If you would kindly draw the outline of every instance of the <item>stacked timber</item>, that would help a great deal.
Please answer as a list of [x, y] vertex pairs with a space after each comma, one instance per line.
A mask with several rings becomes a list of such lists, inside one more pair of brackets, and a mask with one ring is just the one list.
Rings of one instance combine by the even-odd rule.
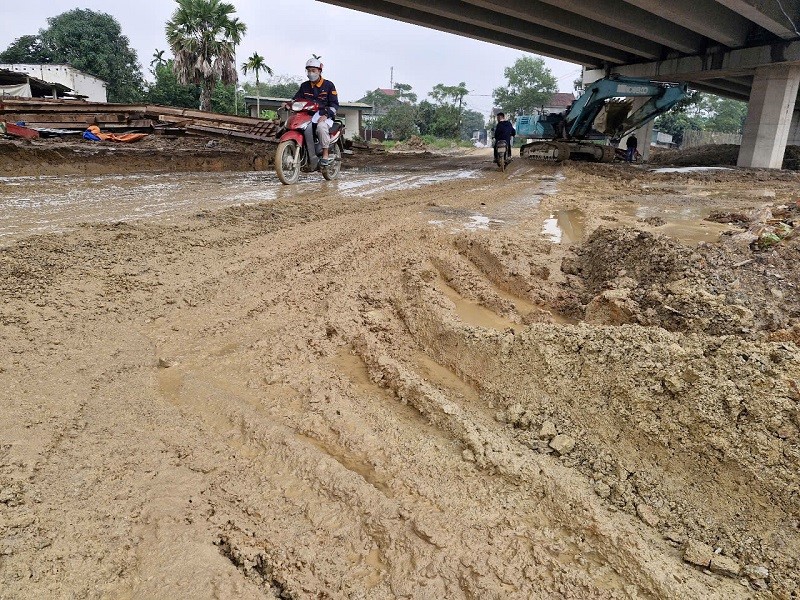
[[82, 131], [94, 124], [104, 131], [138, 131], [160, 133], [171, 133], [233, 138], [253, 142], [275, 142], [279, 121], [271, 121], [250, 117], [227, 115], [196, 110], [144, 104], [118, 104], [63, 100], [23, 99], [0, 99], [0, 121], [12, 123], [24, 123], [27, 127], [37, 130], [51, 130]]

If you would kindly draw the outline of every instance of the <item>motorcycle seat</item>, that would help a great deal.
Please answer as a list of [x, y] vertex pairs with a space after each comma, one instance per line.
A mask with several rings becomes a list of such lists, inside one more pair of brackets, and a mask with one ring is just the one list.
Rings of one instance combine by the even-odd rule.
[[331, 136], [332, 135], [333, 135], [339, 131], [342, 127], [342, 126], [341, 122], [337, 121], [335, 121], [329, 130]]

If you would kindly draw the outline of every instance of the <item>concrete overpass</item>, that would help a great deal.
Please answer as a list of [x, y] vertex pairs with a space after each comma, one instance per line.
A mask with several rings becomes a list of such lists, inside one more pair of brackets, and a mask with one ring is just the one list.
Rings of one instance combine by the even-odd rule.
[[586, 83], [612, 72], [664, 81], [686, 81], [695, 89], [750, 102], [739, 160], [739, 166], [780, 168], [786, 143], [800, 144], [800, 0], [352, 0], [320, 0], [320, 1], [584, 65]]

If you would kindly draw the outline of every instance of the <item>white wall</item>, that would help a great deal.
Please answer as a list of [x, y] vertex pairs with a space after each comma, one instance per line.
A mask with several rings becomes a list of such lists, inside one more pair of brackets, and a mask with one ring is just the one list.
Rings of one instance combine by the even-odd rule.
[[352, 109], [340, 107], [337, 117], [345, 121], [345, 139], [351, 139], [360, 134], [359, 127], [359, 109]]
[[90, 102], [107, 102], [106, 82], [66, 65], [44, 64], [40, 65], [28, 64], [0, 64], [0, 68], [18, 72], [26, 73], [33, 77], [51, 83], [59, 83], [71, 88], [76, 94], [87, 96]]

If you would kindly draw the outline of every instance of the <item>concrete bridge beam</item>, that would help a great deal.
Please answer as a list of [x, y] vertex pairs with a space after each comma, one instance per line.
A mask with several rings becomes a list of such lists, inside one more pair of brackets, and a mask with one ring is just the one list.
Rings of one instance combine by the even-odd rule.
[[620, 0], [541, 0], [542, 3], [552, 5], [593, 20], [608, 26], [627, 31], [631, 35], [640, 37], [687, 54], [695, 54], [705, 46], [702, 36], [692, 31], [679, 27], [667, 20]]
[[774, 0], [716, 0], [721, 4], [733, 10], [739, 14], [777, 36], [787, 40], [800, 37], [796, 30], [796, 25], [800, 20], [800, 11], [796, 5], [788, 1], [780, 5]]
[[593, 15], [585, 16], [543, 3], [534, 4], [527, 0], [507, 0], [501, 3], [494, 0], [463, 0], [468, 4], [508, 16], [513, 20], [515, 30], [520, 30], [535, 23], [593, 42], [621, 50], [630, 54], [648, 59], [661, 59], [662, 52], [660, 43], [637, 35], [626, 29], [618, 29], [595, 19]]
[[738, 166], [777, 169], [781, 168], [795, 110], [800, 82], [800, 66], [775, 66], [756, 69], [750, 98], [741, 147], [737, 163]]
[[672, 0], [667, 5], [661, 0], [626, 0], [628, 3], [655, 14], [661, 14], [668, 11], [670, 21], [726, 46], [734, 48], [744, 46], [750, 29], [749, 21], [714, 0]]

